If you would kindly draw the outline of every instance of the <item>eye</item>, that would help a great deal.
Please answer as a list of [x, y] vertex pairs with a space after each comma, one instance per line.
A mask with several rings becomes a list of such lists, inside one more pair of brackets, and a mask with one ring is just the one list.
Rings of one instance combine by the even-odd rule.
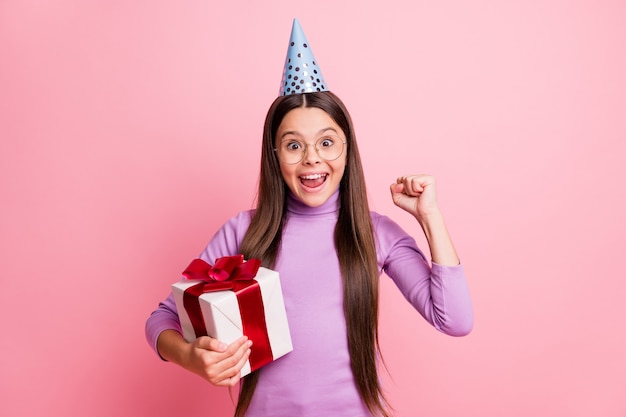
[[335, 141], [331, 138], [324, 138], [319, 141], [319, 147], [324, 148], [333, 146], [334, 142]]
[[300, 150], [302, 147], [302, 146], [299, 142], [295, 141], [289, 141], [284, 143], [284, 147], [287, 151], [291, 151], [291, 152]]

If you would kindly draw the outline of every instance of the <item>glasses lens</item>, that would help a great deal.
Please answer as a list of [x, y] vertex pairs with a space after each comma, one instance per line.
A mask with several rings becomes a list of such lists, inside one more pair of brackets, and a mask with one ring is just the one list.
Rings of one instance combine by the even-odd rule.
[[340, 157], [343, 151], [344, 143], [339, 137], [329, 136], [319, 139], [316, 143], [316, 148], [320, 157], [325, 160], [330, 161], [334, 160]]
[[306, 147], [301, 143], [295, 140], [288, 140], [281, 142], [280, 146], [278, 149], [278, 156], [279, 160], [285, 163], [290, 164], [294, 164], [299, 162], [302, 160]]

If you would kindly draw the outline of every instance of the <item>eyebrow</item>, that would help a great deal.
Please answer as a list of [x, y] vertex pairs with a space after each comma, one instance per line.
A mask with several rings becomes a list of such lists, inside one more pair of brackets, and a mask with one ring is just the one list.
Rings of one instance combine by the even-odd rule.
[[[319, 136], [327, 132], [327, 131], [331, 131], [338, 135], [339, 133], [332, 127], [327, 127], [322, 129], [317, 132], [317, 136]], [[283, 133], [280, 137], [281, 141], [286, 135], [292, 134], [296, 136], [303, 136], [298, 132], [294, 130], [290, 130]]]

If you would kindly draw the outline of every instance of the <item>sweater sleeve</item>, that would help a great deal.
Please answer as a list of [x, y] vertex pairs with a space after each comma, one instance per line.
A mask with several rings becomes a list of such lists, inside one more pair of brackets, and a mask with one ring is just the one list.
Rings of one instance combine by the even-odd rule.
[[473, 309], [468, 286], [462, 265], [454, 266], [442, 266], [433, 262], [431, 266], [422, 251], [418, 248], [414, 238], [410, 236], [394, 222], [387, 217], [374, 214], [373, 219], [377, 241], [378, 259], [379, 268], [392, 279], [403, 295], [424, 318], [439, 331], [452, 336], [463, 336], [468, 334], [473, 326]]
[[[214, 263], [216, 259], [224, 256], [228, 256], [237, 254], [242, 240], [249, 225], [251, 216], [249, 211], [242, 213], [226, 222], [215, 234], [198, 257], [209, 263]], [[157, 308], [151, 314], [148, 318], [145, 325], [145, 333], [147, 341], [152, 348], [158, 355], [157, 346], [157, 341], [160, 333], [166, 330], [174, 330], [182, 333], [177, 310], [173, 295], [170, 291], [169, 297], [159, 303]]]

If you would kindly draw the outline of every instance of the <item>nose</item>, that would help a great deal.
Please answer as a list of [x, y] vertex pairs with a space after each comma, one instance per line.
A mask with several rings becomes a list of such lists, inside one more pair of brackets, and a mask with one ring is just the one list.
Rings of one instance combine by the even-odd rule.
[[316, 144], [305, 144], [303, 163], [308, 165], [311, 164], [317, 164], [321, 163], [322, 160], [317, 151]]

